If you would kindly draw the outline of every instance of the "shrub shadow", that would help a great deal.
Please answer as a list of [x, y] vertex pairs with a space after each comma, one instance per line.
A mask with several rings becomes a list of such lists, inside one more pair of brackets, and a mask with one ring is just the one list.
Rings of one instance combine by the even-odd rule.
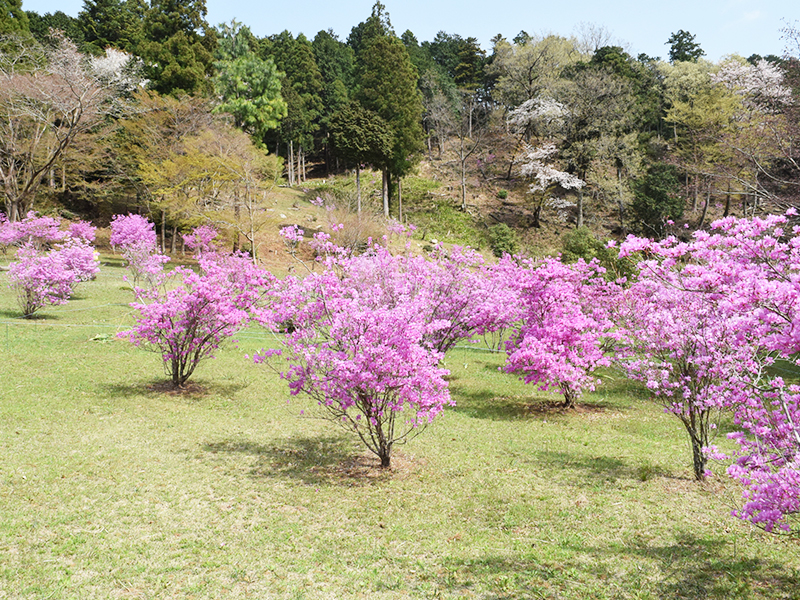
[[220, 396], [231, 397], [249, 385], [244, 383], [234, 383], [204, 382], [203, 380], [187, 382], [183, 388], [175, 388], [169, 380], [161, 378], [147, 381], [141, 381], [128, 384], [121, 383], [115, 384], [103, 384], [98, 387], [111, 398], [122, 398], [127, 399], [139, 396], [144, 396], [154, 398], [158, 397], [179, 398], [190, 400], [198, 400], [211, 396]]
[[[800, 570], [787, 564], [750, 557], [737, 557], [735, 548], [724, 539], [703, 539], [683, 532], [674, 543], [654, 544], [633, 541], [620, 546], [602, 547], [560, 542], [562, 547], [574, 553], [575, 558], [566, 562], [552, 563], [536, 559], [534, 550], [516, 558], [486, 555], [470, 559], [446, 559], [436, 586], [442, 589], [467, 595], [477, 587], [490, 586], [491, 592], [480, 597], [497, 600], [560, 597], [561, 592], [578, 592], [582, 584], [568, 575], [575, 571], [591, 573], [596, 580], [606, 582], [605, 597], [634, 597], [629, 594], [636, 589], [644, 592], [643, 597], [655, 597], [665, 600], [713, 599], [718, 600], [761, 598], [800, 598]], [[628, 568], [620, 568], [620, 560], [628, 563]]]
[[449, 410], [474, 418], [501, 421], [519, 420], [561, 415], [578, 415], [588, 413], [602, 413], [608, 410], [607, 406], [585, 402], [579, 402], [572, 408], [564, 408], [562, 398], [555, 394], [550, 395], [510, 396], [498, 396], [490, 390], [468, 391], [462, 386], [451, 383], [450, 388], [452, 393], [456, 400], [456, 406]]
[[635, 539], [620, 547], [593, 548], [583, 545], [570, 547], [574, 552], [587, 553], [599, 558], [591, 569], [600, 577], [618, 575], [618, 568], [605, 566], [602, 556], [625, 557], [641, 560], [657, 565], [657, 581], [655, 586], [658, 597], [667, 600], [703, 598], [719, 599], [763, 597], [768, 598], [799, 598], [800, 571], [788, 565], [756, 558], [736, 556], [736, 546], [723, 539], [704, 539], [682, 531], [673, 543], [650, 543]]
[[227, 440], [205, 443], [202, 448], [209, 453], [241, 454], [250, 456], [253, 460], [250, 475], [256, 478], [284, 478], [296, 480], [308, 485], [338, 485], [351, 487], [375, 483], [392, 477], [394, 473], [404, 469], [404, 461], [395, 452], [392, 457], [393, 465], [391, 469], [381, 469], [379, 460], [371, 454], [357, 454], [351, 440], [342, 437], [326, 436], [322, 437], [293, 437], [270, 445], [238, 440]]

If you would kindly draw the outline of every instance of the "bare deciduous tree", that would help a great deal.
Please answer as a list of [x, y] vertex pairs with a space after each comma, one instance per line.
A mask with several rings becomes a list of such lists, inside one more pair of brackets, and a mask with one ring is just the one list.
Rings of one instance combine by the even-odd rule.
[[4, 50], [0, 53], [0, 181], [7, 216], [12, 222], [21, 219], [32, 208], [37, 191], [48, 173], [77, 136], [97, 126], [114, 107], [113, 102], [119, 88], [92, 65], [62, 33], [54, 32], [56, 44], [52, 49], [41, 49], [14, 43], [1, 44]]

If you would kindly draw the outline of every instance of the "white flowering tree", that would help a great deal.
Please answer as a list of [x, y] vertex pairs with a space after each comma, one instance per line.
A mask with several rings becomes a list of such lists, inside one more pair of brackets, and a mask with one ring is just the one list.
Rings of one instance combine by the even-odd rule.
[[518, 160], [520, 176], [534, 180], [530, 183], [528, 192], [533, 198], [533, 227], [541, 227], [540, 218], [542, 208], [546, 203], [554, 204], [550, 197], [557, 187], [566, 190], [580, 189], [586, 184], [583, 180], [572, 174], [559, 170], [550, 163], [558, 152], [556, 144], [548, 143], [538, 147], [534, 147], [526, 144], [523, 153]]

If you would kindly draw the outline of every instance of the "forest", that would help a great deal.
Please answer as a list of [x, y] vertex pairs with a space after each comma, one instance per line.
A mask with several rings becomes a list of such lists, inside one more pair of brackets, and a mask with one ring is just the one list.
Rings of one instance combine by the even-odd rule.
[[[487, 51], [473, 38], [439, 31], [433, 40], [420, 42], [410, 30], [397, 36], [385, 6], [376, 1], [371, 13], [342, 40], [331, 31], [319, 31], [312, 39], [286, 31], [258, 39], [243, 22], [209, 25], [204, 0], [86, 0], [78, 16], [25, 11], [20, 0], [3, 0], [0, 55], [0, 165], [5, 215], [19, 221], [31, 209], [108, 223], [113, 213], [143, 213], [158, 225], [162, 248], [174, 250], [180, 234], [209, 221], [244, 248], [256, 251], [258, 235], [277, 235], [278, 225], [264, 213], [278, 186], [308, 189], [309, 182], [325, 180], [325, 190], [356, 213], [362, 211], [361, 169], [378, 174], [380, 183], [364, 191], [364, 205], [372, 212], [405, 221], [461, 212], [478, 234], [466, 240], [499, 248], [547, 229], [588, 227], [601, 239], [633, 233], [659, 238], [670, 232], [701, 229], [715, 217], [782, 212], [796, 204], [798, 192], [798, 30], [787, 23], [784, 56], [730, 56], [712, 64], [693, 35], [681, 29], [666, 39], [667, 59], [630, 54], [601, 27], [585, 26], [579, 36], [516, 34], [511, 40], [498, 34]], [[344, 178], [352, 182], [345, 193], [334, 183]]]

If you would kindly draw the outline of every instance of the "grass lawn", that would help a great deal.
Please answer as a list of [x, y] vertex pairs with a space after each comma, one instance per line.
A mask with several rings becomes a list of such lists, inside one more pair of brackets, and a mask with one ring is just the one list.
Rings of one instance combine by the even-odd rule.
[[0, 599], [219, 598], [559, 598], [800, 598], [800, 541], [768, 535], [729, 516], [741, 491], [724, 477], [724, 465], [712, 465], [720, 475], [702, 484], [692, 481], [689, 443], [680, 423], [645, 401], [640, 389], [609, 372], [606, 383], [569, 414], [546, 408], [552, 397], [497, 371], [502, 355], [460, 348], [446, 358], [456, 405], [418, 437], [395, 451], [392, 470], [384, 473], [355, 440], [314, 414], [302, 397], [289, 402], [285, 382], [243, 358], [271, 341], [266, 333], [253, 328], [197, 370], [188, 394], [165, 392], [160, 358], [113, 337], [133, 319], [120, 267], [109, 259], [96, 281], [82, 285], [69, 305], [45, 308], [37, 320], [21, 321], [4, 273], [0, 272]]

